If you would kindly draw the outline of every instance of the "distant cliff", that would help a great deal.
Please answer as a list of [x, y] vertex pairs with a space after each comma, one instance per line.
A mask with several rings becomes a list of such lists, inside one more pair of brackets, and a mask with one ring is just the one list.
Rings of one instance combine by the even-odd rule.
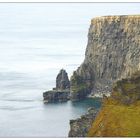
[[91, 24], [89, 29], [88, 38], [88, 42], [85, 55], [85, 60], [81, 65], [73, 74], [71, 78], [71, 98], [74, 100], [85, 98], [89, 93], [96, 94], [109, 93], [112, 89], [112, 83], [117, 80], [124, 78], [129, 77], [135, 72], [140, 69], [140, 16], [138, 15], [133, 16], [110, 16], [98, 17], [91, 20]]

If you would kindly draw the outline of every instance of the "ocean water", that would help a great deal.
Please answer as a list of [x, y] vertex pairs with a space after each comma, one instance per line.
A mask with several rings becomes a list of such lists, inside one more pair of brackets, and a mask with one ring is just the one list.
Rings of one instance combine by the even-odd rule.
[[139, 8], [140, 4], [131, 3], [125, 4], [115, 4], [83, 3], [72, 4], [60, 3], [10, 3], [0, 3], [0, 137], [67, 137], [69, 129], [69, 120], [79, 117], [86, 112], [88, 107], [93, 106], [97, 108], [100, 106], [100, 101], [90, 99], [73, 103], [69, 101], [67, 103], [43, 104], [43, 100], [42, 93], [45, 91], [55, 87], [55, 78], [61, 68], [65, 68], [70, 77], [72, 74], [83, 61], [86, 48], [88, 30], [91, 18], [96, 16], [116, 14], [137, 14], [140, 10]]
[[35, 100], [20, 100], [16, 99], [14, 100], [9, 100], [1, 101], [0, 104], [0, 111], [1, 115], [0, 126], [0, 136], [3, 137], [68, 137], [69, 127], [69, 120], [72, 119], [76, 118], [85, 113], [85, 111], [88, 107], [92, 106], [99, 107], [100, 105], [98, 101], [85, 100], [85, 101], [73, 103], [69, 101], [70, 102], [64, 103], [49, 104], [45, 105], [41, 101]]

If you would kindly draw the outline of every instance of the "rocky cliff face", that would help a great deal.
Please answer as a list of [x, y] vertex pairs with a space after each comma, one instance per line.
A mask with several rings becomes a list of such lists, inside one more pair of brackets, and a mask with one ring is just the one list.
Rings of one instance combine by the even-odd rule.
[[[92, 92], [93, 94], [97, 93], [97, 94], [110, 92], [111, 91], [112, 83], [117, 80], [131, 76], [134, 72], [140, 69], [140, 16], [138, 15], [136, 16], [112, 16], [98, 17], [91, 20], [91, 24], [89, 29], [88, 38], [88, 42], [86, 51], [85, 55], [85, 59], [81, 66], [76, 70], [71, 78], [71, 88], [72, 98], [75, 99], [79, 98], [81, 94], [84, 97], [88, 94]], [[79, 82], [79, 79], [81, 81], [83, 82]]]

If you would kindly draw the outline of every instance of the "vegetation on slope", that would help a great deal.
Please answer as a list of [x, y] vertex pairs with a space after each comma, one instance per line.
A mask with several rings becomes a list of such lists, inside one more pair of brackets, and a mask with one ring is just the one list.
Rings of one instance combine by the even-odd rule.
[[111, 97], [105, 97], [103, 100], [103, 104], [102, 108], [96, 118], [88, 134], [89, 137], [101, 136], [108, 137], [135, 137], [140, 136], [140, 75], [139, 73], [135, 73], [131, 78], [121, 80], [121, 81], [116, 82], [116, 84], [114, 86]]

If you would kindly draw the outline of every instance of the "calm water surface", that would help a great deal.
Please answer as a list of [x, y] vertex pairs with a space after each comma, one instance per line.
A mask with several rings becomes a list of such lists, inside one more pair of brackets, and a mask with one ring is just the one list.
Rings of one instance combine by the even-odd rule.
[[42, 101], [30, 100], [22, 100], [14, 99], [16, 100], [11, 100], [1, 101], [0, 104], [0, 111], [1, 115], [0, 126], [0, 136], [3, 137], [66, 137], [68, 136], [69, 128], [69, 119], [73, 119], [78, 117], [86, 112], [87, 108], [91, 106], [98, 107], [100, 106], [100, 103], [97, 101], [86, 100], [81, 102], [71, 103], [73, 102], [61, 103], [43, 105]]

